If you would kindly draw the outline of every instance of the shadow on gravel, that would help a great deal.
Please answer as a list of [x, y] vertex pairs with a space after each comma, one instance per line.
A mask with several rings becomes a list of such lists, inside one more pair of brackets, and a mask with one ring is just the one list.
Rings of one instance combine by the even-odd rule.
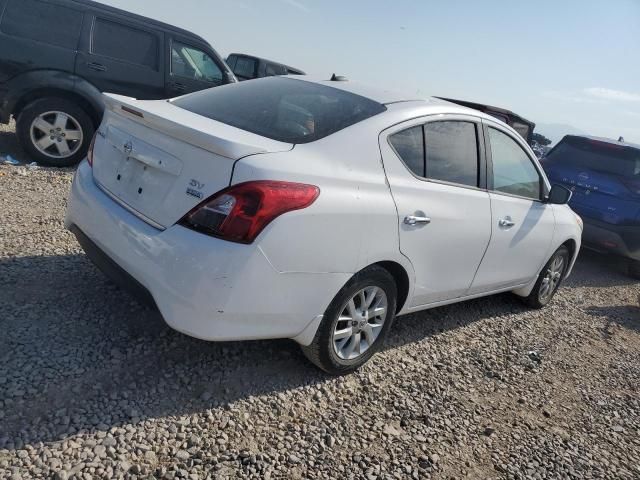
[[[632, 305], [597, 307], [591, 307], [585, 310], [590, 315], [602, 317], [608, 320], [608, 325], [614, 323], [631, 330], [640, 332], [640, 306], [636, 304], [637, 305]], [[608, 334], [608, 329], [606, 326], [604, 330], [606, 337]]]
[[581, 287], [606, 287], [625, 286], [639, 284], [638, 280], [634, 279], [627, 274], [627, 263], [625, 259], [618, 257], [599, 253], [586, 249], [582, 249], [580, 253], [572, 274], [565, 285], [566, 288]]
[[0, 156], [5, 157], [6, 155], [10, 155], [14, 158], [24, 163], [29, 163], [30, 161], [24, 151], [23, 151], [13, 130], [13, 123], [11, 127], [3, 126], [1, 131], [0, 129]]
[[[145, 309], [113, 285], [82, 255], [0, 259], [0, 419], [0, 448], [16, 449], [28, 444], [60, 440], [81, 431], [102, 430], [151, 418], [185, 415], [224, 405], [238, 399], [325, 382], [330, 379], [307, 362], [294, 342], [285, 340], [229, 343], [213, 343], [196, 340], [173, 331], [165, 325], [158, 313]], [[386, 348], [393, 348], [465, 325], [457, 319], [471, 318], [475, 321], [487, 317], [524, 311], [522, 305], [510, 295], [500, 295], [498, 301], [482, 299], [402, 317], [394, 327]]]

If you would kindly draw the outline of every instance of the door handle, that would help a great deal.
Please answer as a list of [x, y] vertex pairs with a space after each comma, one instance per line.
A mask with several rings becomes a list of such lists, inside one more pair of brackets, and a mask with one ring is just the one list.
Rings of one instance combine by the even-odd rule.
[[512, 221], [511, 217], [507, 216], [506, 218], [500, 219], [498, 223], [500, 227], [505, 228], [510, 228], [514, 226], [515, 226], [515, 222]]
[[427, 224], [431, 223], [431, 219], [427, 217], [419, 216], [406, 216], [404, 219], [404, 224], [408, 225], [413, 226], [420, 224]]
[[92, 62], [88, 62], [87, 64], [88, 68], [92, 69], [92, 70], [104, 72], [108, 69], [103, 65], [98, 63]]

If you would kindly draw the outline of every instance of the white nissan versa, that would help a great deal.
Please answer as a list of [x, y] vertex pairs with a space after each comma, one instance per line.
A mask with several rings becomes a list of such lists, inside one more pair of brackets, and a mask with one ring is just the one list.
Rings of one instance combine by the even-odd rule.
[[382, 345], [395, 316], [498, 292], [513, 291], [535, 309], [547, 304], [570, 271], [581, 245], [581, 220], [567, 207], [570, 191], [550, 185], [532, 151], [513, 129], [482, 113], [436, 99], [419, 100], [342, 81], [322, 81], [305, 78], [273, 77], [206, 90], [168, 101], [143, 101], [112, 95], [106, 96], [106, 112], [86, 161], [80, 165], [73, 184], [66, 221], [88, 255], [101, 269], [155, 303], [171, 328], [205, 340], [293, 338], [313, 363], [331, 374], [350, 372], [365, 363]]

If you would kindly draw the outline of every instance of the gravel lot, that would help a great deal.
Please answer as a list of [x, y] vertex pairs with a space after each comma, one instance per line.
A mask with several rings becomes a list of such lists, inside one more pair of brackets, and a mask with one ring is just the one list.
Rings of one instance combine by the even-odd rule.
[[[92, 266], [62, 223], [73, 171], [1, 165], [0, 180], [0, 478], [92, 479], [97, 478], [364, 478], [521, 478], [640, 478], [640, 314], [637, 283], [626, 277], [622, 264], [584, 251], [572, 277], [547, 310], [529, 311], [510, 295], [499, 295], [401, 318], [395, 325], [385, 351], [358, 373], [342, 378], [327, 377], [308, 364], [294, 342], [280, 341], [215, 344], [195, 340], [170, 330], [154, 312], [143, 309]], [[25, 160], [8, 128], [0, 132], [0, 151]]]

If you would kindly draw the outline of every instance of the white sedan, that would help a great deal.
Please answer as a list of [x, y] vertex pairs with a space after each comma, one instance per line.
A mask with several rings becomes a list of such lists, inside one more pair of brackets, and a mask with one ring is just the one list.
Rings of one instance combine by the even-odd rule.
[[436, 99], [421, 100], [336, 79], [326, 81], [297, 77], [273, 77], [206, 90], [168, 101], [143, 101], [112, 95], [105, 96], [107, 110], [86, 161], [81, 164], [74, 179], [66, 221], [89, 257], [110, 276], [156, 306], [172, 328], [197, 338], [216, 341], [276, 338], [294, 338], [314, 364], [333, 374], [349, 373], [363, 364], [382, 346], [395, 316], [509, 290], [537, 309], [547, 304], [569, 273], [581, 246], [581, 221], [567, 205], [570, 191], [550, 185], [532, 150], [513, 129], [485, 114]]

